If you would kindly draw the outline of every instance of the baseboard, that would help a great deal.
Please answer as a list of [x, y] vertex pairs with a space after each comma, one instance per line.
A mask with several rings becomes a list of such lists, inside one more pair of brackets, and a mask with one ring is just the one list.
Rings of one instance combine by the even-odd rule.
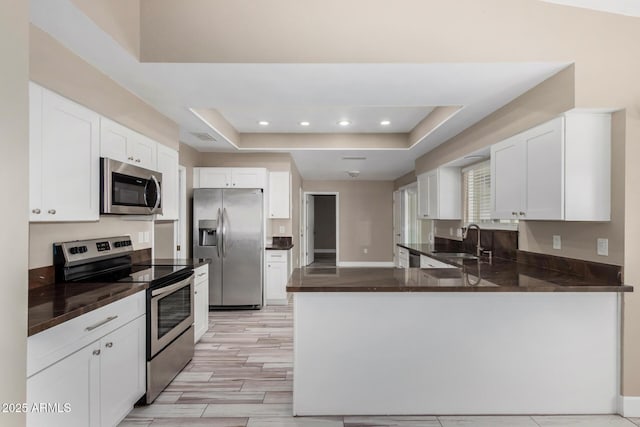
[[337, 267], [393, 267], [395, 266], [392, 261], [386, 262], [350, 262], [342, 261], [337, 263]]
[[336, 249], [314, 249], [314, 253], [336, 253]]
[[618, 402], [618, 413], [625, 417], [640, 417], [640, 397], [636, 396], [626, 396], [620, 395]]

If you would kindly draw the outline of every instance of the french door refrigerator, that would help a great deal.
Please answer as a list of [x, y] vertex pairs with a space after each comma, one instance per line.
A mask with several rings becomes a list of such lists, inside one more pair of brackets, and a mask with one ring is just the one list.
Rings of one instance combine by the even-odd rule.
[[263, 279], [263, 191], [259, 189], [221, 189], [202, 188], [194, 189], [193, 208], [193, 257], [212, 259], [209, 272], [209, 304], [211, 308], [236, 307], [258, 308], [262, 305]]

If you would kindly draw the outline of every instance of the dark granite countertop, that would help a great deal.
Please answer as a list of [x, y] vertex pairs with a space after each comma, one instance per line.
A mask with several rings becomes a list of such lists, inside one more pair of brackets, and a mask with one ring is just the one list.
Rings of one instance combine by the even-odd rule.
[[293, 248], [294, 247], [293, 243], [289, 244], [285, 244], [283, 245], [277, 244], [279, 245], [269, 244], [265, 245], [265, 250], [289, 250]]
[[287, 287], [287, 292], [629, 292], [633, 291], [633, 286], [586, 281], [581, 278], [551, 270], [546, 270], [508, 260], [494, 259], [492, 264], [470, 260], [460, 262], [461, 268], [426, 269], [414, 268], [403, 269], [397, 268], [304, 268], [294, 270]]
[[109, 304], [148, 288], [148, 283], [114, 283], [72, 283], [52, 284], [35, 288], [29, 290], [28, 301], [28, 335], [30, 336], [91, 311]]
[[188, 266], [192, 268], [197, 268], [203, 265], [209, 264], [212, 259], [204, 258], [175, 259], [171, 258], [156, 258], [146, 261], [137, 262], [136, 265], [147, 265], [170, 266]]

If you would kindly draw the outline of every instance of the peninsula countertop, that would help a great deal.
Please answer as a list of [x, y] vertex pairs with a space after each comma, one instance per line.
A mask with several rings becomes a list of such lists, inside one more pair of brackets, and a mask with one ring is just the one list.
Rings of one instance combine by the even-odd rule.
[[492, 264], [470, 260], [464, 261], [460, 268], [425, 269], [415, 268], [404, 269], [387, 267], [379, 268], [342, 268], [336, 267], [302, 268], [294, 270], [287, 286], [287, 292], [633, 292], [633, 286], [599, 282], [590, 282], [575, 276], [550, 270], [546, 270], [508, 260], [494, 259]]

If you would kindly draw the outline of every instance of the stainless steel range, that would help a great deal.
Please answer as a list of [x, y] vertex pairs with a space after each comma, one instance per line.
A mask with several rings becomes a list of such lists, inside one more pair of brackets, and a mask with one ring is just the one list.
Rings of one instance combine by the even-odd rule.
[[194, 276], [192, 268], [184, 266], [133, 265], [131, 257], [133, 249], [129, 235], [116, 237], [55, 243], [53, 250], [57, 282], [140, 282], [149, 283], [147, 294], [147, 326], [146, 330], [147, 382], [146, 403], [151, 403], [184, 367], [194, 355]]

